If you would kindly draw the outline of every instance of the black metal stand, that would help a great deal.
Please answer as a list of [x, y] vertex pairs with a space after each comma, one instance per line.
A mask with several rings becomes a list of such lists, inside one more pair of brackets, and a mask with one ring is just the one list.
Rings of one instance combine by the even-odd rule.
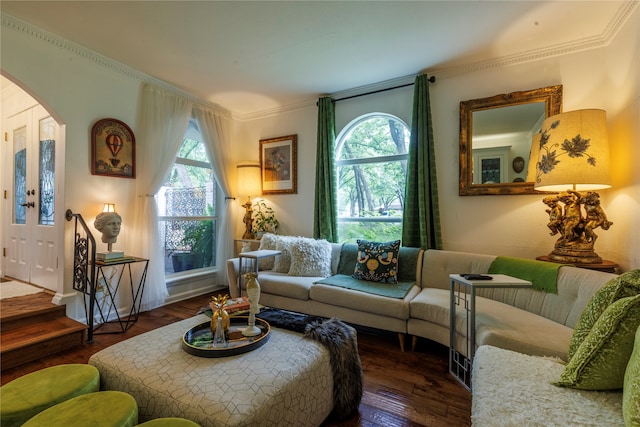
[[[96, 295], [102, 290], [102, 303], [98, 303], [94, 298], [94, 302], [97, 306], [101, 322], [99, 325], [94, 328], [93, 334], [106, 334], [121, 333], [125, 332], [138, 320], [147, 273], [149, 260], [132, 256], [130, 259], [113, 262], [104, 262], [96, 261], [97, 271], [96, 280], [97, 286]], [[117, 295], [125, 270], [128, 274], [130, 285], [132, 305], [128, 315], [121, 317], [116, 307]], [[143, 268], [139, 281], [134, 283], [131, 265], [136, 263], [143, 263]], [[105, 274], [105, 267], [110, 267], [117, 268], [116, 273], [118, 276], [114, 284]], [[109, 324], [118, 325], [119, 328], [112, 330], [103, 330], [96, 332], [104, 326]], [[109, 320], [112, 310], [115, 314], [116, 320]]]
[[[100, 333], [122, 333], [129, 329], [138, 319], [148, 267], [149, 260], [135, 257], [127, 257], [127, 259], [110, 262], [96, 261], [96, 245], [94, 237], [80, 214], [74, 213], [69, 208], [65, 215], [68, 222], [75, 218], [74, 242], [73, 289], [82, 292], [86, 318], [86, 322], [88, 326], [87, 337], [87, 343], [93, 343], [93, 337], [96, 330], [107, 324], [119, 324], [121, 330], [111, 331], [105, 331]], [[131, 287], [132, 307], [126, 318], [119, 315], [116, 305], [116, 297], [125, 270], [127, 270]], [[115, 286], [112, 285], [105, 275], [104, 266], [122, 266]], [[140, 279], [135, 286], [131, 269], [132, 263], [144, 263], [143, 270]], [[107, 311], [103, 305], [97, 304], [96, 298], [97, 288], [96, 283], [100, 283], [100, 288], [110, 304]], [[95, 309], [96, 305], [102, 323], [95, 327]], [[116, 320], [108, 320], [114, 308]]]

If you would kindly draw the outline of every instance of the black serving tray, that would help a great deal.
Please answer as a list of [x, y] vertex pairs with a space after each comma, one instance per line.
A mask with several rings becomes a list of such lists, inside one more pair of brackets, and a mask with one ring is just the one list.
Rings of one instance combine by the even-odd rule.
[[191, 328], [182, 336], [182, 347], [186, 352], [195, 356], [212, 358], [232, 356], [248, 352], [260, 347], [268, 341], [270, 334], [270, 327], [269, 323], [257, 317], [255, 324], [261, 331], [259, 335], [251, 337], [246, 337], [242, 335], [242, 330], [248, 326], [248, 316], [234, 316], [230, 318], [230, 327], [227, 339], [227, 347], [214, 347], [212, 333], [210, 327], [210, 321], [205, 322]]

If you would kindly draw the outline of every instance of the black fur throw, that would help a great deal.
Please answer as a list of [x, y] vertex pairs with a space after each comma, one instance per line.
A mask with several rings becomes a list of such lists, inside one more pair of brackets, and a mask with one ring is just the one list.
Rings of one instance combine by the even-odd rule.
[[298, 313], [285, 310], [270, 308], [263, 308], [256, 316], [266, 321], [273, 327], [281, 328], [301, 333], [305, 332], [307, 325], [313, 322], [326, 320], [326, 318]]
[[336, 318], [323, 321], [313, 321], [306, 326], [304, 336], [320, 342], [328, 349], [333, 376], [333, 392], [334, 408], [332, 414], [339, 419], [344, 419], [357, 412], [363, 393], [363, 374], [357, 346], [357, 333], [355, 329]]

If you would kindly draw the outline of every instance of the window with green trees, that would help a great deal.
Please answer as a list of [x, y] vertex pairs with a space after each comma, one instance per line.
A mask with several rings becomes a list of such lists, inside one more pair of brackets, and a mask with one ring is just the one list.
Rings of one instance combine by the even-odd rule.
[[216, 195], [217, 185], [214, 178], [208, 154], [195, 121], [191, 121], [171, 171], [163, 186], [155, 196], [158, 209], [160, 238], [165, 251], [165, 273], [169, 275], [183, 271], [212, 268], [215, 264], [216, 232]]
[[410, 130], [404, 122], [395, 116], [383, 113], [371, 113], [355, 119], [342, 130], [336, 140], [337, 195], [338, 213], [338, 234], [340, 242], [355, 243], [357, 239], [384, 241], [400, 239], [402, 234], [402, 221]]

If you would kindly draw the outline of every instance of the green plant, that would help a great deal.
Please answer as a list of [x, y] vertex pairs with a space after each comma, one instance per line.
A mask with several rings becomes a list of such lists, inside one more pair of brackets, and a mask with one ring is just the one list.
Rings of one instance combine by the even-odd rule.
[[[184, 232], [184, 236], [181, 241], [181, 246], [185, 248], [189, 248], [189, 252], [193, 254], [198, 254], [201, 258], [196, 261], [197, 265], [193, 268], [209, 267], [212, 263], [214, 254], [214, 232], [212, 220], [200, 220], [185, 228]], [[213, 215], [213, 206], [207, 205], [207, 215]]]
[[274, 210], [269, 206], [266, 203], [263, 199], [261, 199], [253, 205], [253, 232], [275, 232], [280, 222], [276, 218]]
[[190, 247], [192, 252], [202, 254], [204, 258], [203, 260], [205, 266], [210, 266], [213, 256], [213, 220], [202, 220], [193, 226], [189, 227], [185, 230], [185, 235], [182, 241], [185, 247]]

